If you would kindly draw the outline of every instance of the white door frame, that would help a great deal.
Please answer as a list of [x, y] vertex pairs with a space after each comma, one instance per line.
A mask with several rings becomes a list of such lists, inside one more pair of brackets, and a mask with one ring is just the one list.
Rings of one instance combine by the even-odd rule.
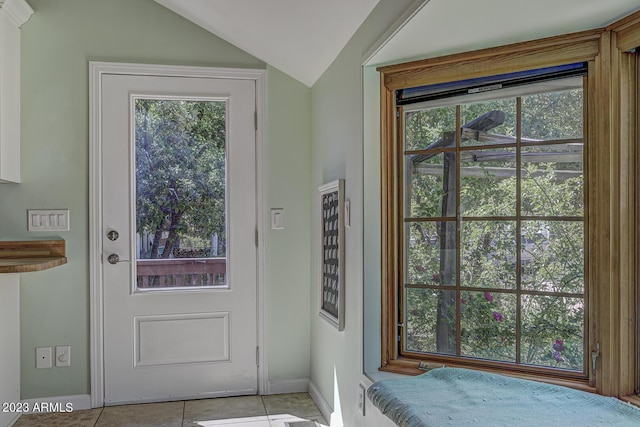
[[265, 70], [219, 68], [100, 62], [90, 61], [89, 66], [89, 266], [90, 292], [90, 351], [91, 407], [95, 408], [104, 406], [104, 390], [103, 329], [104, 325], [101, 238], [102, 223], [101, 156], [102, 139], [101, 118], [101, 84], [103, 75], [110, 74], [149, 76], [190, 77], [243, 79], [255, 81], [256, 87], [256, 211], [258, 239], [257, 292], [257, 332], [259, 349], [258, 384], [258, 394], [264, 394], [268, 391], [266, 289], [267, 285], [265, 271], [267, 226], [265, 212], [266, 179], [264, 146], [265, 140]]

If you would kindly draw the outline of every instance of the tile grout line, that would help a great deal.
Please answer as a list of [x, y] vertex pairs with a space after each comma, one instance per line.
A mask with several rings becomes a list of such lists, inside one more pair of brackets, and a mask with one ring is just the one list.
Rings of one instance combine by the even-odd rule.
[[265, 403], [262, 395], [258, 395], [260, 398], [265, 414], [265, 417], [266, 415], [268, 420], [268, 411], [267, 411]]
[[102, 414], [104, 410], [104, 405], [100, 408], [100, 412], [93, 425], [93, 427], [97, 426], [99, 420], [102, 415]]

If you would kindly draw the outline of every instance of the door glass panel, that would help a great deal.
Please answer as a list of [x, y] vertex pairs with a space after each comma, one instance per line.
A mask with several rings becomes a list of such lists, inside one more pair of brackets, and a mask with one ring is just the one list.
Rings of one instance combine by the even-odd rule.
[[216, 286], [226, 285], [226, 188], [226, 101], [177, 100], [136, 98], [134, 115], [136, 212], [136, 247], [137, 289]]

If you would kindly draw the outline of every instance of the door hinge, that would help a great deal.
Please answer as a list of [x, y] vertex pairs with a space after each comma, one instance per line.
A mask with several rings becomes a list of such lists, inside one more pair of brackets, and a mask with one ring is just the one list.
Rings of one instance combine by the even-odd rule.
[[258, 120], [257, 111], [255, 111], [254, 114], [254, 127], [256, 131], [258, 128]]
[[256, 347], [256, 363], [259, 367], [259, 347]]
[[592, 351], [591, 355], [592, 363], [592, 368], [594, 373], [596, 372], [597, 360], [599, 358], [600, 354], [600, 344], [598, 341], [596, 344], [596, 351]]

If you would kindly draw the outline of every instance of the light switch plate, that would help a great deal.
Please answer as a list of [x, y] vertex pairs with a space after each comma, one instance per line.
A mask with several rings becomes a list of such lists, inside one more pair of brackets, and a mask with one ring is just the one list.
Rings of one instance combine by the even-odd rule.
[[351, 213], [350, 198], [345, 201], [344, 209], [345, 221], [344, 220], [345, 226], [346, 227], [350, 227], [351, 223]]
[[284, 229], [284, 209], [282, 208], [272, 208], [271, 211], [271, 229]]
[[28, 231], [69, 231], [69, 209], [61, 209], [59, 210], [28, 210]]
[[70, 366], [70, 346], [55, 346], [56, 359], [55, 366], [60, 367]]

